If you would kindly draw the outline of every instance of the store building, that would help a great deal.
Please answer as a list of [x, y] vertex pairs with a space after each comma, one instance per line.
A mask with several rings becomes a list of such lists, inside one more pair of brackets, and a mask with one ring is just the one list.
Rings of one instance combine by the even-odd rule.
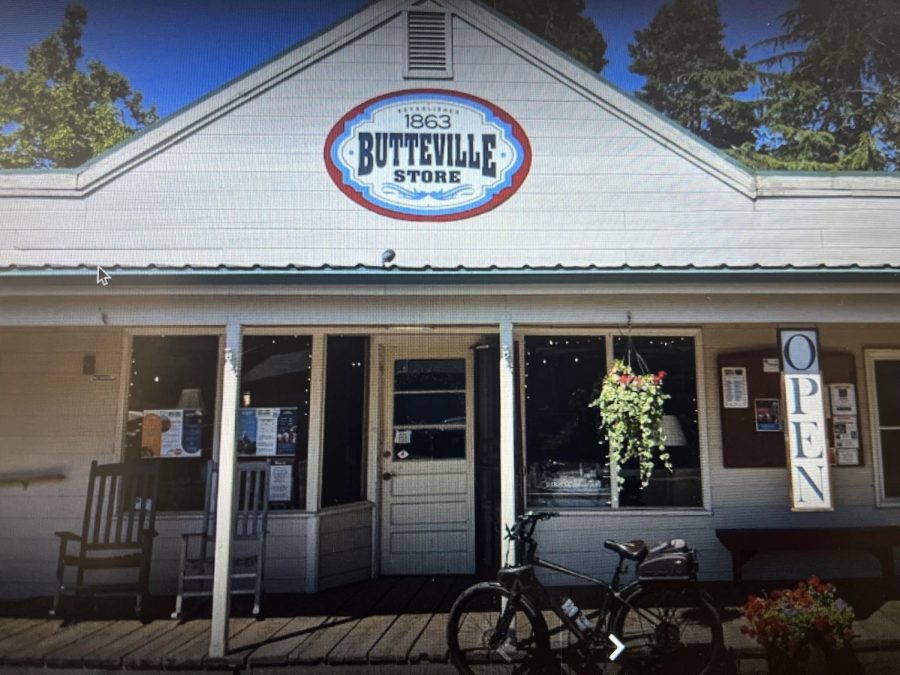
[[[731, 558], [714, 533], [718, 527], [896, 525], [900, 493], [900, 178], [893, 175], [755, 174], [480, 4], [461, 0], [382, 0], [76, 170], [0, 172], [0, 474], [36, 476], [30, 484], [0, 485], [0, 598], [52, 594], [58, 544], [53, 532], [79, 528], [89, 462], [157, 455], [163, 471], [152, 589], [173, 593], [180, 532], [197, 528], [207, 459], [272, 455], [273, 469], [266, 590], [310, 592], [385, 574], [464, 574], [499, 564], [501, 525], [523, 508], [553, 508], [564, 515], [539, 534], [544, 554], [589, 573], [607, 573], [615, 557], [602, 549], [604, 537], [685, 538], [700, 551], [704, 579], [730, 579]], [[613, 358], [625, 354], [628, 335], [651, 371], [665, 370], [673, 472], [658, 470], [642, 492], [630, 467], [609, 467], [595, 409], [586, 407]], [[832, 509], [807, 513], [792, 510], [792, 494], [805, 486], [786, 466], [778, 329], [817, 328], [824, 384], [840, 384], [825, 407]], [[876, 576], [879, 563], [865, 552], [762, 553], [747, 564], [747, 577]], [[148, 415], [176, 417], [182, 436], [174, 441], [147, 429]], [[616, 471], [626, 478], [621, 494], [609, 488]]]

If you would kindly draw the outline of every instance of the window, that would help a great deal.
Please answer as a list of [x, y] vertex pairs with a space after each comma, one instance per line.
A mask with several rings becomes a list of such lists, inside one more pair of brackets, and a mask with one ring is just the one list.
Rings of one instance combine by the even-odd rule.
[[241, 407], [239, 411], [237, 442], [238, 459], [263, 456], [271, 458], [272, 464], [270, 475], [270, 509], [306, 509], [306, 489], [310, 378], [312, 351], [312, 337], [299, 335], [248, 335], [243, 338], [241, 370]]
[[527, 467], [526, 472], [527, 502], [530, 507], [608, 507], [610, 499], [610, 483], [607, 446], [599, 429], [599, 412], [587, 405], [597, 397], [606, 369], [605, 338], [586, 336], [527, 336], [525, 340], [525, 367], [524, 371]]
[[[702, 506], [695, 352], [694, 338], [689, 336], [632, 336], [633, 349], [645, 360], [648, 372], [666, 371], [663, 389], [671, 398], [665, 403], [663, 424], [673, 470], [670, 472], [660, 464], [655, 468], [649, 486], [639, 490], [638, 466], [633, 460], [618, 469], [625, 480], [619, 496], [619, 505], [623, 507], [651, 506], [656, 507], [675, 507]], [[627, 339], [618, 335], [613, 341], [615, 358], [625, 358], [627, 349]]]
[[367, 405], [367, 366], [368, 338], [363, 336], [328, 336], [326, 354], [325, 412], [324, 423], [322, 495], [322, 506], [331, 506], [359, 501], [364, 498], [366, 413]]
[[210, 335], [142, 336], [133, 336], [129, 383], [125, 451], [125, 458], [161, 462], [158, 509], [163, 510], [199, 510], [203, 508], [206, 460], [211, 459], [214, 434], [220, 337]]
[[876, 452], [876, 461], [880, 470], [881, 498], [891, 502], [900, 502], [900, 351], [890, 350], [879, 350], [867, 352], [867, 363], [870, 376], [870, 396], [873, 396], [873, 439]]
[[[649, 372], [667, 371], [664, 390], [672, 397], [666, 402], [664, 422], [673, 468], [671, 473], [661, 466], [656, 469], [648, 486], [640, 490], [637, 463], [629, 462], [619, 467], [609, 467], [608, 446], [601, 429], [599, 412], [588, 404], [598, 396], [610, 357], [626, 357], [627, 339], [621, 336], [556, 334], [552, 336], [525, 335], [524, 378], [525, 460], [527, 503], [529, 507], [566, 508], [627, 507], [702, 507], [695, 343], [691, 336], [640, 336], [632, 338], [632, 347], [645, 361]], [[617, 472], [625, 480], [621, 490], [613, 493], [611, 476]]]
[[466, 450], [466, 359], [399, 359], [394, 362], [393, 434], [394, 460], [445, 459], [464, 459]]

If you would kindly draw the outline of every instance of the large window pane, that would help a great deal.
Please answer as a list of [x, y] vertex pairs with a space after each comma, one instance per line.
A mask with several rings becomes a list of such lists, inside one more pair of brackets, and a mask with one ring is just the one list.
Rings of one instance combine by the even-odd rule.
[[128, 417], [126, 435], [126, 458], [160, 462], [159, 510], [199, 510], [203, 508], [206, 460], [211, 459], [215, 417], [219, 336], [175, 336], [137, 336], [133, 337], [128, 398]]
[[410, 359], [408, 360], [396, 360], [395, 365], [395, 391], [465, 391], [465, 361], [461, 359]]
[[[666, 371], [663, 390], [672, 397], [666, 402], [664, 424], [668, 439], [668, 449], [673, 467], [672, 473], [660, 464], [655, 468], [649, 485], [641, 491], [636, 460], [627, 463], [618, 469], [625, 481], [619, 496], [619, 506], [626, 507], [702, 506], [696, 371], [694, 339], [688, 336], [638, 336], [631, 338], [633, 349], [630, 363], [634, 369], [640, 370], [636, 355], [642, 356], [648, 372]], [[614, 340], [614, 353], [617, 358], [627, 358], [627, 338], [618, 336]]]
[[891, 499], [900, 498], [900, 430], [882, 430], [880, 436], [885, 497]]
[[465, 417], [465, 393], [408, 393], [404, 394], [398, 393], [395, 397], [394, 420], [394, 425], [435, 425], [464, 423]]
[[238, 458], [271, 457], [270, 509], [306, 509], [306, 479], [312, 338], [304, 335], [248, 335], [243, 338], [241, 370], [241, 402], [237, 448]]
[[525, 368], [524, 372], [526, 433], [527, 499], [529, 507], [604, 507], [609, 505], [610, 495], [607, 446], [599, 429], [599, 412], [588, 404], [597, 397], [606, 369], [604, 337], [580, 336], [526, 336], [525, 341]]
[[885, 359], [874, 362], [876, 406], [878, 414], [881, 465], [884, 489], [884, 497], [888, 499], [900, 499], [900, 360]]
[[365, 468], [364, 464], [365, 452], [368, 338], [363, 336], [328, 336], [327, 341], [323, 462], [322, 506], [330, 506], [364, 500]]
[[875, 363], [875, 375], [878, 416], [880, 427], [900, 427], [900, 360], [882, 360]]

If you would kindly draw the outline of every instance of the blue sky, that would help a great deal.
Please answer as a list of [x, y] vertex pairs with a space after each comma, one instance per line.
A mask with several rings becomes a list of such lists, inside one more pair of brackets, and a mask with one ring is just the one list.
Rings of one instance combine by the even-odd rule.
[[[144, 93], [145, 101], [156, 105], [162, 117], [168, 115], [368, 3], [364, 0], [81, 0], [88, 11], [88, 21], [82, 43], [86, 57], [96, 58], [128, 77], [134, 88]], [[633, 40], [633, 31], [646, 26], [664, 0], [587, 0], [587, 9], [609, 44], [603, 76], [630, 92], [640, 87], [643, 79], [629, 72], [627, 44]], [[61, 23], [67, 0], [0, 0], [0, 64], [22, 69], [28, 47], [41, 41]], [[791, 5], [790, 0], [720, 0], [720, 11], [726, 23], [726, 43], [730, 48], [753, 43], [780, 32], [779, 16]], [[752, 50], [751, 57], [759, 58], [771, 54], [769, 49]]]

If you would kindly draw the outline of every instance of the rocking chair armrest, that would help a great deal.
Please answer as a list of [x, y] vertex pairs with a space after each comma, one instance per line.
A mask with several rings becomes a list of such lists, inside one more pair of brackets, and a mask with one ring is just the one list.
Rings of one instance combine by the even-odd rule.
[[186, 542], [193, 538], [203, 538], [206, 536], [204, 533], [196, 532], [189, 532], [187, 533], [181, 533], [182, 539]]
[[78, 541], [82, 541], [82, 536], [72, 532], [68, 531], [57, 531], [53, 534], [58, 537], [63, 541], [66, 542], [70, 540]]

